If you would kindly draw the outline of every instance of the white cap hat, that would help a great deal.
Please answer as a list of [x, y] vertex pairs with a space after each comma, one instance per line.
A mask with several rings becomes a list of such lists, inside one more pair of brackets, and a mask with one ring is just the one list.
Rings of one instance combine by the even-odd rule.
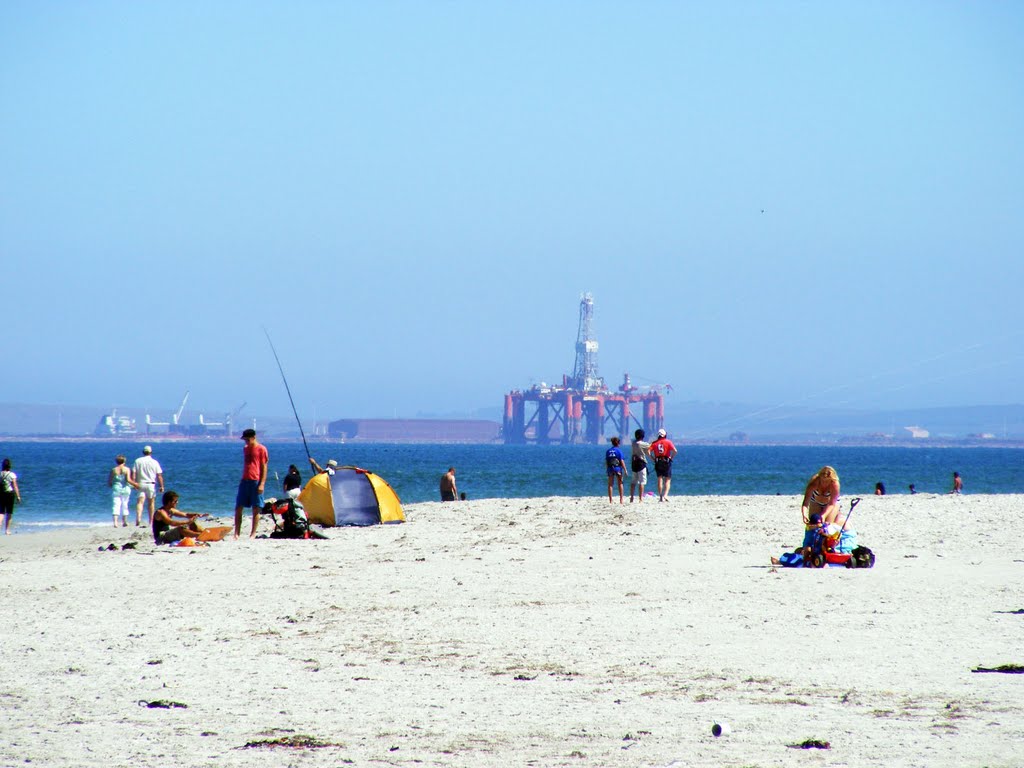
[[146, 454], [151, 454], [152, 452], [152, 447], [148, 445], [145, 445], [143, 449], [143, 453]]
[[332, 459], [330, 459], [327, 463], [327, 467], [333, 469], [337, 468], [338, 465], [336, 460]]
[[658, 436], [661, 437], [666, 437], [667, 435], [666, 430], [664, 429], [659, 429], [658, 432]]

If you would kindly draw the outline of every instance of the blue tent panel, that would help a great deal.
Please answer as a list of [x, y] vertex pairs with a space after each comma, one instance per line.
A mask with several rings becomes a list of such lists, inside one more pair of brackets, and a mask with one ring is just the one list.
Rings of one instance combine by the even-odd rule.
[[367, 476], [361, 472], [339, 471], [332, 476], [330, 481], [334, 504], [336, 525], [366, 526], [380, 524], [379, 508], [375, 492]]

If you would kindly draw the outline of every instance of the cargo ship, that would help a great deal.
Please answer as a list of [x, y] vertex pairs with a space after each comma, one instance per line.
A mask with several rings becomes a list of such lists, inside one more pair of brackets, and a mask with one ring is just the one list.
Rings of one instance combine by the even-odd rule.
[[137, 435], [136, 420], [127, 416], [118, 416], [114, 408], [111, 413], [106, 415], [102, 416], [95, 428], [93, 434], [100, 437], [108, 437]]

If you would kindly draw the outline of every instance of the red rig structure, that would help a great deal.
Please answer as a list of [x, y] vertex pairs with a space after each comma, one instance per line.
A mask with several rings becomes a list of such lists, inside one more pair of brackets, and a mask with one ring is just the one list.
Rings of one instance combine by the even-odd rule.
[[609, 389], [597, 371], [597, 342], [592, 332], [593, 300], [591, 294], [584, 294], [581, 299], [574, 371], [572, 376], [563, 375], [561, 385], [538, 384], [525, 391], [515, 390], [505, 395], [503, 427], [503, 437], [506, 444], [601, 443], [609, 425], [612, 434], [623, 437], [631, 433], [631, 423], [643, 428], [649, 437], [664, 426], [664, 394], [672, 391], [668, 384], [638, 387], [631, 384], [629, 374], [625, 373], [623, 384], [615, 391]]

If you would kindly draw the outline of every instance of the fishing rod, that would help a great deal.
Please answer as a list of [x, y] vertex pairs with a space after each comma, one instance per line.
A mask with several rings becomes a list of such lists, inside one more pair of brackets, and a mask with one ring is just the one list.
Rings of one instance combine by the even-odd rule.
[[280, 361], [272, 341], [265, 326], [263, 329], [267, 338], [278, 366], [284, 384], [299, 428], [305, 450], [307, 454], [307, 458], [312, 459], [301, 422], [296, 408]]

